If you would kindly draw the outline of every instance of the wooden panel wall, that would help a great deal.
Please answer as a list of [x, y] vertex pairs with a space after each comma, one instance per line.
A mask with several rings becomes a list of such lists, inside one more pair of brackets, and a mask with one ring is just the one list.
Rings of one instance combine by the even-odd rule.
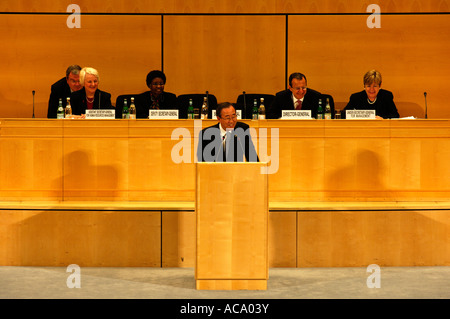
[[[195, 267], [195, 213], [191, 211], [156, 211], [94, 210], [90, 211], [74, 210], [7, 209], [1, 211], [0, 228], [0, 266], [66, 266], [73, 263], [87, 267]], [[373, 263], [383, 266], [450, 266], [450, 210], [411, 209], [401, 210], [358, 210], [345, 210], [345, 204], [337, 210], [273, 211], [269, 213], [269, 232], [268, 243], [269, 267], [364, 267]]]
[[0, 41], [5, 44], [0, 53], [0, 61], [2, 61], [2, 72], [0, 76], [0, 113], [2, 118], [31, 118], [33, 97], [31, 91], [36, 90], [35, 101], [35, 115], [39, 118], [46, 118], [51, 84], [64, 77], [66, 68], [72, 64], [95, 67], [100, 75], [99, 89], [112, 93], [114, 104], [116, 96], [123, 92], [138, 93], [148, 90], [145, 81], [148, 70], [161, 68], [161, 18], [157, 16], [83, 16], [80, 29], [69, 29], [66, 24], [67, 17], [62, 15], [1, 15], [0, 24]]
[[2, 210], [0, 222], [0, 265], [21, 266], [66, 266], [73, 263], [81, 266], [104, 267], [112, 266], [121, 267], [159, 267], [161, 263], [161, 212], [141, 211], [102, 211], [14, 210]]
[[166, 90], [178, 94], [208, 91], [216, 95], [219, 101], [234, 100], [241, 91], [251, 92], [274, 93], [284, 88], [288, 74], [297, 70], [308, 75], [310, 87], [332, 94], [339, 108], [346, 104], [351, 93], [361, 90], [363, 73], [372, 68], [380, 69], [384, 77], [384, 87], [393, 91], [401, 116], [424, 116], [424, 90], [428, 93], [429, 118], [449, 118], [450, 110], [445, 104], [445, 76], [450, 70], [447, 54], [450, 45], [448, 39], [450, 33], [449, 0], [421, 1], [379, 1], [381, 29], [369, 29], [366, 24], [369, 1], [302, 1], [301, 6], [295, 1], [194, 1], [140, 1], [128, 2], [112, 0], [103, 2], [78, 1], [82, 13], [80, 29], [68, 29], [67, 24], [67, 1], [3, 1], [0, 5], [0, 40], [6, 44], [0, 53], [0, 61], [4, 61], [0, 81], [0, 118], [17, 117], [29, 118], [32, 114], [32, 91], [36, 90], [35, 103], [35, 117], [46, 117], [50, 85], [62, 77], [67, 66], [74, 63], [98, 68], [101, 78], [100, 88], [112, 94], [113, 102], [119, 94], [139, 93], [147, 89], [145, 82], [146, 73], [153, 69], [163, 69], [168, 75]]
[[164, 69], [167, 75], [176, 85], [177, 94], [196, 93], [203, 93], [207, 90], [216, 96], [219, 102], [226, 101], [236, 102], [238, 95], [245, 91], [249, 93], [265, 92], [270, 93], [284, 89], [285, 48], [285, 18], [281, 16], [169, 16], [164, 18]]
[[[319, 0], [305, 0], [300, 2], [296, 0], [230, 0], [226, 1], [220, 0], [154, 0], [150, 1], [144, 0], [125, 1], [121, 0], [107, 0], [99, 2], [94, 2], [87, 0], [77, 0], [76, 2], [83, 12], [97, 12], [120, 13], [136, 12], [142, 13], [259, 13], [351, 13], [364, 12], [368, 6], [375, 1], [369, 0], [351, 0], [341, 1]], [[450, 0], [400, 0], [396, 1], [386, 0], [378, 0], [376, 3], [386, 12], [448, 12], [450, 7]], [[4, 0], [0, 3], [0, 11], [11, 12], [65, 12], [69, 2], [64, 0], [32, 0], [26, 1]]]
[[426, 266], [449, 265], [450, 221], [450, 214], [448, 210], [442, 210], [412, 211], [355, 211], [331, 212], [327, 211], [319, 212], [298, 212], [297, 267], [357, 267], [366, 266], [374, 263], [383, 266]]
[[[448, 15], [385, 15], [381, 15], [381, 28], [367, 28], [367, 16], [289, 16], [289, 73], [299, 71], [308, 76], [308, 86], [332, 95], [337, 103], [336, 108], [344, 108], [351, 94], [363, 90], [363, 76], [368, 70], [376, 69], [381, 72], [383, 79], [382, 87], [392, 92], [401, 117], [414, 116], [423, 118], [425, 107], [424, 92], [427, 92], [428, 118], [450, 118], [450, 110], [446, 102], [446, 78], [450, 68], [450, 63], [447, 57], [450, 50], [450, 20]], [[293, 41], [294, 36], [301, 31], [301, 41]]]

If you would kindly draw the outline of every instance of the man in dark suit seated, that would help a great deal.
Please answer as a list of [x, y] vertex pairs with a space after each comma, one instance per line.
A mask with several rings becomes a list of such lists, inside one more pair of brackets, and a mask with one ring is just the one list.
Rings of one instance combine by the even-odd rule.
[[[267, 115], [267, 119], [279, 119], [282, 115], [282, 110], [311, 110], [311, 118], [317, 118], [317, 110], [319, 99], [321, 99], [321, 93], [307, 87], [307, 80], [305, 75], [301, 73], [292, 73], [289, 78], [289, 84], [288, 89], [276, 93], [275, 98], [270, 106], [268, 106]], [[325, 108], [325, 101], [322, 101], [322, 107]]]
[[57, 111], [59, 104], [59, 99], [62, 99], [63, 107], [65, 107], [67, 97], [71, 97], [71, 93], [80, 90], [82, 86], [79, 79], [79, 74], [82, 68], [78, 65], [72, 65], [67, 68], [66, 73], [66, 77], [63, 78], [54, 83], [51, 87], [51, 92], [48, 104], [48, 111], [47, 118], [57, 118]]
[[215, 125], [206, 128], [201, 131], [199, 135], [197, 154], [198, 162], [242, 162], [244, 155], [247, 162], [260, 162], [253, 144], [248, 125], [237, 121], [236, 111], [234, 105], [228, 102], [225, 102], [218, 105], [216, 111], [216, 115], [219, 122]]

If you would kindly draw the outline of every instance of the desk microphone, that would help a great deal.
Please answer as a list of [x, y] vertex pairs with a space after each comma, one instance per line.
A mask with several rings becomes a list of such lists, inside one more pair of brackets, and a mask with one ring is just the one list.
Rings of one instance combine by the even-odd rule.
[[424, 92], [425, 104], [425, 119], [427, 119], [427, 92]]
[[243, 96], [244, 104], [243, 113], [244, 113], [242, 117], [242, 119], [246, 119], [246, 93], [247, 92], [243, 91]]
[[35, 90], [32, 91], [33, 99], [33, 111], [32, 118], [35, 118], [35, 98], [34, 100], [35, 94]]

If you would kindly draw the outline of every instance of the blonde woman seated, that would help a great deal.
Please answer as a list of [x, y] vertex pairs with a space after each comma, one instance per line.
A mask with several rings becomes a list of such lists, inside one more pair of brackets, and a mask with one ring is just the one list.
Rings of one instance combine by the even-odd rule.
[[399, 118], [399, 114], [395, 105], [392, 92], [382, 89], [381, 88], [382, 80], [381, 73], [375, 70], [371, 70], [366, 73], [363, 78], [364, 90], [360, 92], [352, 94], [348, 103], [342, 112], [342, 117], [345, 118], [345, 110], [375, 110], [377, 120], [378, 119], [382, 119]]
[[72, 115], [85, 115], [87, 109], [114, 109], [111, 103], [111, 94], [104, 91], [98, 90], [99, 80], [99, 75], [97, 70], [93, 68], [89, 67], [84, 67], [80, 72], [80, 83], [83, 87], [82, 89], [71, 94], [71, 99]]

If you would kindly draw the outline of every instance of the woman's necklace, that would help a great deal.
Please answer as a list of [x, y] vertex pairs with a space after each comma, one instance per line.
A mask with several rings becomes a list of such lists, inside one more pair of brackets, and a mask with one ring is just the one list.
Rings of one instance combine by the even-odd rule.
[[86, 96], [87, 102], [89, 103], [93, 103], [94, 99], [96, 98], [94, 97], [91, 99]]
[[374, 101], [370, 101], [368, 97], [367, 99], [368, 103], [372, 105], [373, 104], [376, 102], [377, 98], [374, 99]]

